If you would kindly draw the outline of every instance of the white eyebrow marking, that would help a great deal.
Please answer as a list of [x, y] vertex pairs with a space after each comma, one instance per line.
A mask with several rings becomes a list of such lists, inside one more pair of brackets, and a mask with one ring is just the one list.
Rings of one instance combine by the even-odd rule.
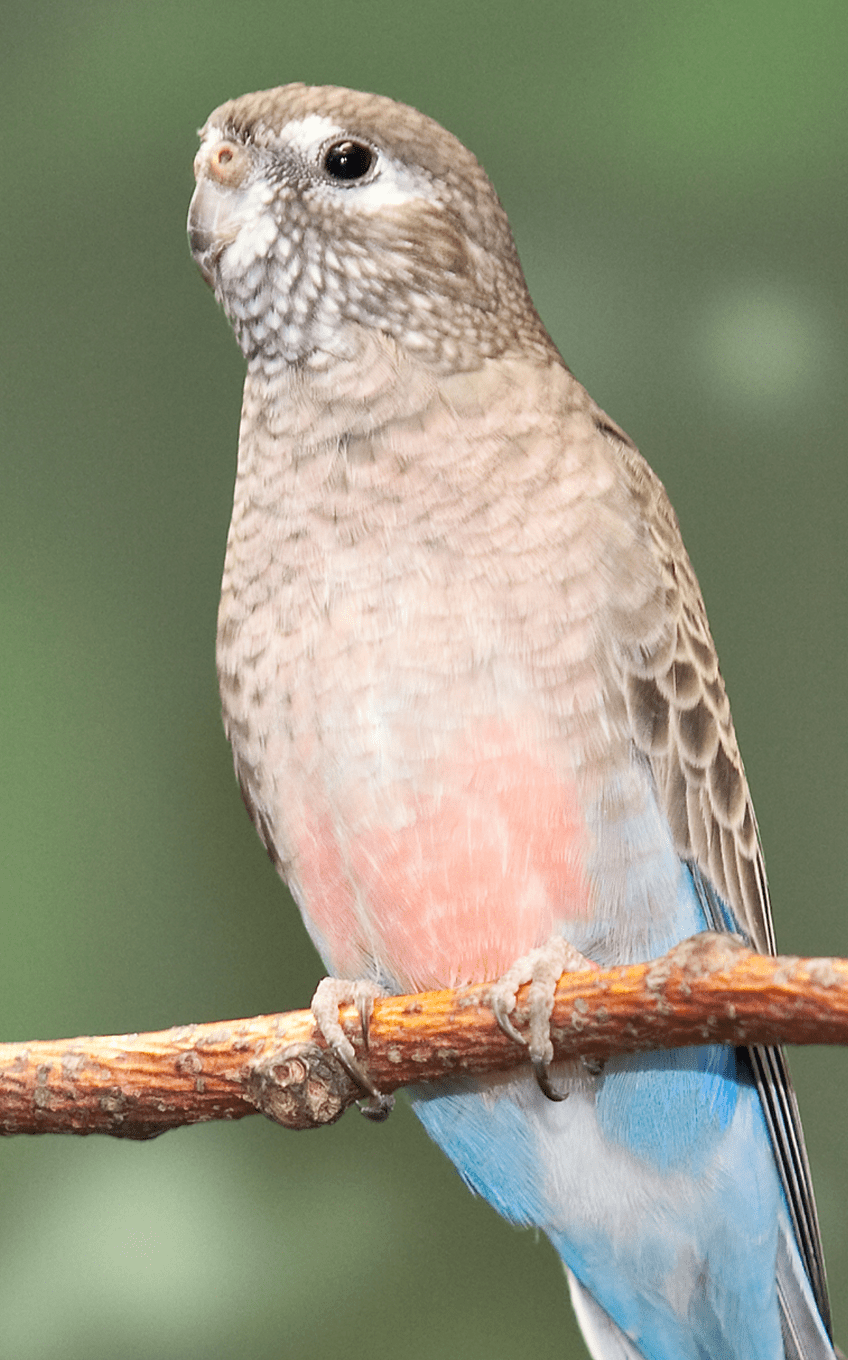
[[300, 119], [293, 120], [284, 127], [282, 135], [287, 143], [302, 154], [314, 153], [322, 143], [334, 137], [340, 139], [349, 134], [333, 120], [325, 116], [317, 114], [309, 114]]
[[[335, 197], [341, 194], [350, 199], [350, 206], [366, 212], [378, 211], [382, 208], [427, 199], [427, 186], [412, 168], [397, 162], [384, 150], [374, 148], [378, 159], [377, 171], [373, 178], [362, 184], [327, 181], [322, 187], [322, 194]], [[287, 124], [282, 131], [282, 139], [295, 151], [315, 163], [319, 149], [336, 140], [356, 140], [358, 134], [322, 115], [310, 114]]]

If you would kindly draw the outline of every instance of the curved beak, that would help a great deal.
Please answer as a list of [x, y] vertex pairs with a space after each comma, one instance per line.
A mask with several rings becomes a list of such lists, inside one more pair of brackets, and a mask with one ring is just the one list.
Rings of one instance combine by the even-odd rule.
[[214, 288], [216, 280], [216, 267], [223, 252], [235, 239], [244, 223], [240, 211], [244, 204], [244, 190], [250, 169], [250, 156], [243, 146], [227, 138], [204, 139], [194, 161], [196, 187], [190, 203], [187, 226], [191, 251], [207, 283]]
[[234, 240], [238, 230], [238, 225], [232, 222], [232, 196], [205, 176], [199, 180], [190, 203], [187, 226], [190, 248], [193, 256], [207, 284], [214, 289], [217, 263], [226, 246]]

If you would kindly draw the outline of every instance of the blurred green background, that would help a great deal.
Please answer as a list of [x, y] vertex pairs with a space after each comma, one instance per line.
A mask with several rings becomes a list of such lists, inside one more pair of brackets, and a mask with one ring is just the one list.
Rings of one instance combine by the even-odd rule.
[[[2, 781], [0, 1035], [14, 1039], [142, 1029], [306, 1005], [322, 969], [242, 810], [219, 722], [213, 656], [216, 602], [234, 472], [242, 361], [226, 323], [190, 261], [183, 233], [198, 126], [223, 98], [294, 79], [373, 89], [421, 106], [474, 148], [500, 188], [540, 310], [573, 370], [642, 447], [669, 487], [707, 599], [761, 822], [782, 948], [807, 953], [845, 953], [844, 860], [848, 818], [846, 336], [846, 166], [848, 14], [844, 1], [525, 0], [521, 4], [418, 0], [105, 3], [5, 2], [0, 5], [3, 142], [0, 556]], [[404, 1107], [382, 1128], [349, 1114], [335, 1129], [295, 1137], [261, 1120], [179, 1131], [147, 1146], [74, 1139], [12, 1139], [0, 1147], [0, 1354], [20, 1360], [191, 1360], [345, 1354], [349, 1360], [583, 1356], [557, 1262], [547, 1244], [510, 1229], [468, 1194]], [[829, 1259], [837, 1334], [848, 1339], [847, 1055], [811, 1049], [793, 1055]]]

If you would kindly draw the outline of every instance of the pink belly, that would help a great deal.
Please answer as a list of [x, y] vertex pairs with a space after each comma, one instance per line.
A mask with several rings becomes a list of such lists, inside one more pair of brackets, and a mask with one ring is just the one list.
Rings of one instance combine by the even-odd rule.
[[[372, 959], [401, 989], [420, 990], [496, 978], [516, 959], [569, 922], [590, 914], [590, 890], [585, 874], [588, 836], [573, 780], [566, 782], [536, 756], [519, 749], [489, 728], [446, 761], [438, 792], [392, 790], [391, 815], [365, 817], [360, 793], [355, 816], [309, 809], [299, 842], [298, 896], [326, 948], [328, 966], [339, 976], [354, 977], [373, 971]], [[384, 788], [368, 807], [387, 809], [389, 794]]]

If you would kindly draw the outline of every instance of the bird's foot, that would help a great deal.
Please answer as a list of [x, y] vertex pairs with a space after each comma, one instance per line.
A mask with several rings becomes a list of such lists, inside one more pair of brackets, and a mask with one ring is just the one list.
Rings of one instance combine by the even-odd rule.
[[[569, 1093], [557, 1090], [551, 1081], [550, 1068], [554, 1055], [550, 1032], [553, 1007], [557, 982], [563, 973], [597, 969], [598, 965], [581, 953], [560, 935], [553, 935], [543, 946], [533, 949], [519, 959], [490, 988], [489, 1001], [496, 1020], [502, 1031], [517, 1042], [527, 1046], [538, 1084], [545, 1096], [554, 1101], [564, 1100]], [[529, 982], [530, 986], [528, 1001], [529, 1033], [527, 1038], [516, 1029], [511, 1018], [516, 1006], [518, 989]]]
[[352, 981], [327, 977], [320, 981], [312, 998], [311, 1009], [313, 1017], [329, 1047], [355, 1083], [368, 1095], [368, 1099], [358, 1104], [361, 1114], [375, 1122], [382, 1122], [390, 1114], [394, 1104], [394, 1096], [381, 1093], [356, 1057], [354, 1048], [339, 1020], [339, 1008], [344, 1005], [355, 1005], [359, 1015], [365, 1045], [367, 1049], [369, 1026], [374, 1000], [387, 994], [377, 984], [367, 981]]

